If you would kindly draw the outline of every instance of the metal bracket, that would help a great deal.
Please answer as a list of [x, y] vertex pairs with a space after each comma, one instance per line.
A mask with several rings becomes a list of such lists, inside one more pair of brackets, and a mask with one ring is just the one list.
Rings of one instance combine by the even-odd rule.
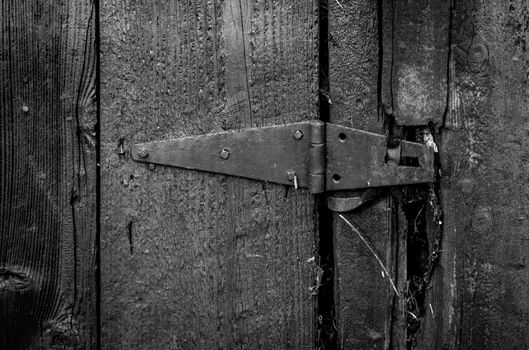
[[[259, 128], [245, 129], [240, 131], [216, 133], [133, 145], [132, 156], [136, 161], [205, 171], [241, 177], [309, 189], [310, 193], [322, 193], [328, 191], [349, 190], [376, 187], [402, 185], [432, 182], [434, 177], [434, 154], [432, 149], [423, 144], [403, 141], [395, 148], [388, 149], [386, 136], [319, 121], [314, 121]], [[400, 159], [407, 159], [413, 166], [398, 165]]]

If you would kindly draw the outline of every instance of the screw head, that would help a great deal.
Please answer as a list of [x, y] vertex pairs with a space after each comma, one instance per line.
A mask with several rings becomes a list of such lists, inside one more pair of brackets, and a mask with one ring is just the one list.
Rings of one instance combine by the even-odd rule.
[[148, 166], [150, 170], [154, 170], [156, 168], [155, 164], [151, 163], [148, 165]]
[[303, 135], [302, 131], [298, 130], [297, 130], [293, 133], [293, 137], [297, 140], [298, 140], [302, 139], [304, 135]]
[[287, 175], [288, 180], [292, 180], [290, 181], [294, 180], [295, 176], [295, 172], [293, 171], [289, 171], [288, 170]]
[[142, 158], [145, 158], [149, 156], [149, 155], [148, 151], [144, 148], [142, 148], [138, 151], [138, 155]]
[[220, 153], [220, 157], [223, 159], [228, 159], [230, 154], [230, 152], [226, 149], [222, 149]]

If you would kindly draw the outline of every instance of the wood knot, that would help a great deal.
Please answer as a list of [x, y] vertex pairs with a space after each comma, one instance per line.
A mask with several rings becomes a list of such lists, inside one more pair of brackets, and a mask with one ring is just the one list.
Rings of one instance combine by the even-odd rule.
[[492, 213], [492, 209], [488, 206], [483, 206], [476, 208], [472, 216], [472, 232], [480, 234], [488, 234], [491, 230], [494, 224], [493, 214]]
[[469, 48], [467, 54], [467, 58], [469, 66], [473, 71], [479, 70], [488, 62], [489, 56], [489, 51], [488, 47], [485, 43], [479, 42], [474, 42]]
[[0, 292], [9, 291], [22, 291], [27, 289], [31, 287], [32, 283], [31, 278], [27, 275], [23, 273], [9, 270], [4, 268], [0, 268]]

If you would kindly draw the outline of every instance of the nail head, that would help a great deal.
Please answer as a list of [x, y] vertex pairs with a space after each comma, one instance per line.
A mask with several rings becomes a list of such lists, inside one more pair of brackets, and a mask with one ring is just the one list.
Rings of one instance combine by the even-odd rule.
[[302, 139], [304, 135], [303, 135], [302, 131], [298, 130], [297, 130], [293, 133], [293, 137], [297, 140], [298, 140]]
[[230, 154], [230, 152], [226, 149], [222, 149], [220, 153], [220, 157], [223, 159], [228, 159]]
[[138, 155], [142, 158], [145, 158], [149, 156], [149, 155], [148, 151], [144, 148], [143, 148], [138, 151]]

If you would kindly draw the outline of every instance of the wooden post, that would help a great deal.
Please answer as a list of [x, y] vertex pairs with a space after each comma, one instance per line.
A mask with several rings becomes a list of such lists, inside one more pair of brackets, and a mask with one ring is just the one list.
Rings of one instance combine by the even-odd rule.
[[128, 151], [133, 143], [210, 132], [317, 119], [318, 76], [317, 63], [318, 48], [317, 1], [300, 0], [284, 2], [244, 1], [138, 1], [131, 3], [107, 0], [102, 2], [102, 281], [102, 341], [105, 348], [150, 349], [181, 348], [218, 348], [311, 349], [316, 343], [316, 324], [315, 303], [317, 296], [316, 216], [313, 198], [308, 192], [237, 178], [160, 166], [150, 167], [132, 160]]
[[52, 2], [35, 0], [1, 2], [0, 12], [0, 349], [70, 348], [97, 349], [96, 269], [97, 241], [96, 201], [97, 165], [96, 130], [97, 116], [95, 26], [97, 17], [95, 3], [74, 1]]

